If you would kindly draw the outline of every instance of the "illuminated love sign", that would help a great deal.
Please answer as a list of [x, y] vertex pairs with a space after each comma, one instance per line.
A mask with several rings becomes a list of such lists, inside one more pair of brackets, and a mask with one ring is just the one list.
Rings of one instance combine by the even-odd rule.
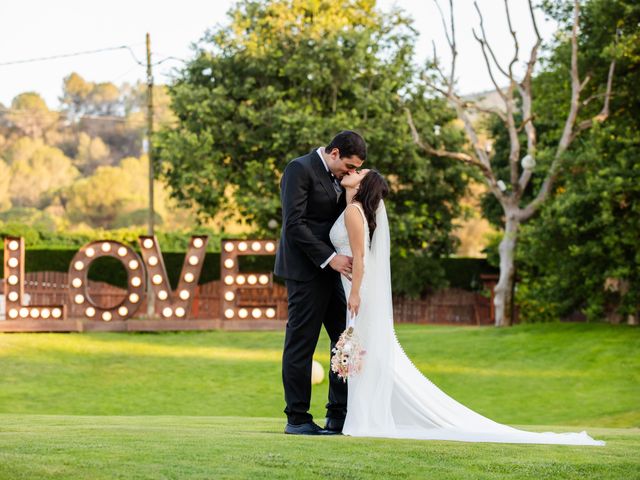
[[[130, 247], [119, 242], [108, 240], [90, 242], [81, 248], [72, 259], [68, 274], [69, 283], [68, 290], [71, 302], [81, 308], [84, 319], [108, 322], [113, 321], [124, 321], [134, 316], [147, 295], [153, 295], [157, 312], [165, 319], [183, 319], [189, 317], [205, 257], [208, 236], [191, 236], [176, 291], [171, 289], [161, 251], [155, 236], [140, 236], [138, 240], [142, 257]], [[271, 274], [240, 274], [237, 264], [237, 255], [274, 255], [277, 245], [275, 241], [223, 241], [223, 252], [221, 256], [221, 269], [224, 286], [222, 304], [222, 318], [231, 319], [239, 318], [272, 319], [277, 315], [275, 306], [243, 308], [236, 305], [237, 287], [268, 288], [273, 285]], [[68, 315], [65, 305], [24, 305], [24, 273], [25, 265], [24, 240], [19, 237], [4, 237], [4, 291], [6, 302], [7, 320], [66, 319]], [[88, 274], [91, 263], [99, 258], [109, 256], [121, 262], [127, 274], [127, 294], [119, 304], [108, 308], [100, 306], [91, 298], [88, 289]], [[147, 281], [151, 288], [147, 292]]]
[[259, 288], [272, 287], [273, 283], [272, 274], [247, 273], [243, 274], [239, 273], [238, 256], [245, 255], [273, 255], [276, 249], [276, 243], [272, 241], [224, 241], [222, 246], [221, 259], [221, 276], [224, 285], [223, 292], [223, 301], [221, 302], [222, 318], [229, 320], [236, 318], [244, 319], [250, 317], [256, 320], [263, 319], [274, 319], [277, 313], [276, 306], [269, 306], [263, 307], [253, 306], [249, 308], [237, 306], [237, 288]]
[[23, 238], [13, 237], [7, 237], [4, 241], [4, 290], [6, 306], [7, 318], [12, 320], [17, 319], [47, 319], [51, 318], [56, 319], [62, 319], [66, 318], [66, 308], [62, 305], [49, 306], [23, 305], [22, 302], [24, 295], [24, 242]]

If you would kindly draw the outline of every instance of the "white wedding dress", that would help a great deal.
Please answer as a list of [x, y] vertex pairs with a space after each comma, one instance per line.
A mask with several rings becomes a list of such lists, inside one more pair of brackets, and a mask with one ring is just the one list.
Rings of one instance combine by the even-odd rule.
[[[365, 351], [362, 372], [348, 380], [349, 386], [347, 412], [343, 433], [351, 436], [511, 443], [586, 445], [604, 445], [603, 441], [594, 440], [585, 432], [578, 433], [528, 432], [497, 423], [471, 410], [447, 395], [429, 380], [415, 367], [398, 342], [393, 325], [393, 311], [391, 291], [389, 226], [384, 204], [382, 200], [376, 214], [377, 226], [369, 243], [369, 229], [360, 205], [354, 204], [362, 214], [365, 228], [365, 271], [360, 293], [361, 305], [359, 315], [348, 323], [353, 324]], [[330, 238], [338, 254], [352, 256], [343, 212], [332, 227]], [[351, 283], [342, 275], [345, 296], [349, 298]]]

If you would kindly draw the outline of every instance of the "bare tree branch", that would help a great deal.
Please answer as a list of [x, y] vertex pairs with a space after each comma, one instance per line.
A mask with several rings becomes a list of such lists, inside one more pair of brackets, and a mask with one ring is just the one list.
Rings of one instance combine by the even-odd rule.
[[496, 56], [488, 41], [484, 27], [484, 23], [482, 14], [480, 10], [476, 1], [474, 1], [474, 6], [478, 14], [479, 18], [479, 24], [482, 35], [483, 40], [486, 45], [489, 52], [496, 66], [500, 72], [508, 78], [511, 76], [502, 67], [498, 61]]
[[446, 75], [444, 73], [440, 67], [439, 60], [438, 60], [436, 48], [435, 41], [432, 40], [433, 58], [433, 64], [441, 79], [444, 84], [447, 85], [448, 83]]
[[505, 113], [499, 109], [482, 107], [476, 102], [468, 100], [464, 100], [462, 104], [463, 108], [473, 110], [480, 112], [498, 116], [505, 123], [507, 120]]
[[579, 0], [574, 0], [574, 12], [573, 16], [574, 22], [572, 29], [571, 46], [571, 71], [572, 89], [570, 110], [566, 120], [565, 127], [549, 171], [537, 195], [520, 213], [521, 219], [526, 220], [532, 216], [546, 199], [553, 186], [564, 158], [564, 154], [569, 146], [580, 132], [589, 128], [595, 123], [604, 121], [609, 117], [610, 100], [612, 93], [613, 78], [615, 71], [615, 59], [611, 61], [608, 74], [606, 90], [602, 110], [595, 116], [576, 125], [576, 120], [580, 105], [579, 94], [589, 77], [580, 83], [578, 71], [578, 43], [577, 38], [579, 27]]
[[453, 5], [453, 0], [449, 0], [450, 16], [450, 25], [451, 31], [449, 34], [444, 15], [438, 0], [433, 0], [439, 11], [445, 33], [452, 55], [451, 68], [449, 80], [447, 83], [449, 94], [450, 96], [453, 92], [455, 80], [455, 70], [457, 54], [458, 54], [456, 45], [454, 16]]
[[[489, 187], [499, 200], [503, 197], [502, 193], [499, 188], [490, 166], [488, 163], [469, 154], [458, 152], [453, 152], [443, 149], [435, 148], [426, 142], [422, 140], [415, 126], [410, 109], [406, 108], [407, 120], [414, 142], [417, 146], [427, 153], [435, 156], [449, 158], [471, 165], [480, 169], [483, 173]], [[477, 144], [473, 146], [477, 151], [480, 147]]]
[[508, 26], [511, 34], [513, 38], [515, 48], [514, 55], [509, 65], [509, 77], [513, 82], [513, 67], [518, 60], [519, 52], [519, 45], [517, 37], [516, 32], [513, 28], [508, 4], [508, 0], [504, 0], [505, 9], [507, 20]]
[[503, 90], [499, 86], [494, 76], [490, 61], [487, 55], [486, 43], [483, 39], [479, 37], [474, 29], [472, 29], [473, 36], [478, 42], [480, 44], [482, 53], [485, 60], [485, 64], [487, 68], [488, 73], [496, 91], [500, 96], [507, 105], [507, 99], [505, 94]]

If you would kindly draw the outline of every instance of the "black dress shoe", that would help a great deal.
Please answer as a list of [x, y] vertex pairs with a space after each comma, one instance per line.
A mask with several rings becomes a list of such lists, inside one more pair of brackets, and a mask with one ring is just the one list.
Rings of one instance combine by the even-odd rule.
[[284, 434], [304, 435], [320, 435], [325, 434], [321, 427], [312, 422], [307, 423], [299, 424], [298, 425], [287, 423], [285, 427]]
[[342, 433], [344, 423], [344, 419], [327, 418], [324, 430], [330, 434], [338, 434]]

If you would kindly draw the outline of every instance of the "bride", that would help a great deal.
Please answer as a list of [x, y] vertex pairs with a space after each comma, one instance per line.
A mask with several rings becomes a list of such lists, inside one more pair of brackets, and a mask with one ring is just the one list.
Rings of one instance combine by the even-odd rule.
[[585, 445], [604, 445], [603, 441], [593, 440], [586, 432], [576, 433], [528, 432], [497, 423], [471, 410], [447, 395], [430, 381], [415, 367], [398, 342], [393, 326], [393, 312], [391, 291], [389, 226], [383, 199], [388, 194], [388, 187], [383, 177], [376, 170], [362, 170], [344, 177], [341, 183], [346, 191], [347, 206], [331, 229], [330, 238], [338, 254], [353, 257], [352, 279], [341, 276], [348, 307], [349, 324], [354, 326], [366, 353], [361, 371], [349, 379], [347, 414], [342, 434], [353, 436], [449, 440], [477, 442], [527, 443]]

